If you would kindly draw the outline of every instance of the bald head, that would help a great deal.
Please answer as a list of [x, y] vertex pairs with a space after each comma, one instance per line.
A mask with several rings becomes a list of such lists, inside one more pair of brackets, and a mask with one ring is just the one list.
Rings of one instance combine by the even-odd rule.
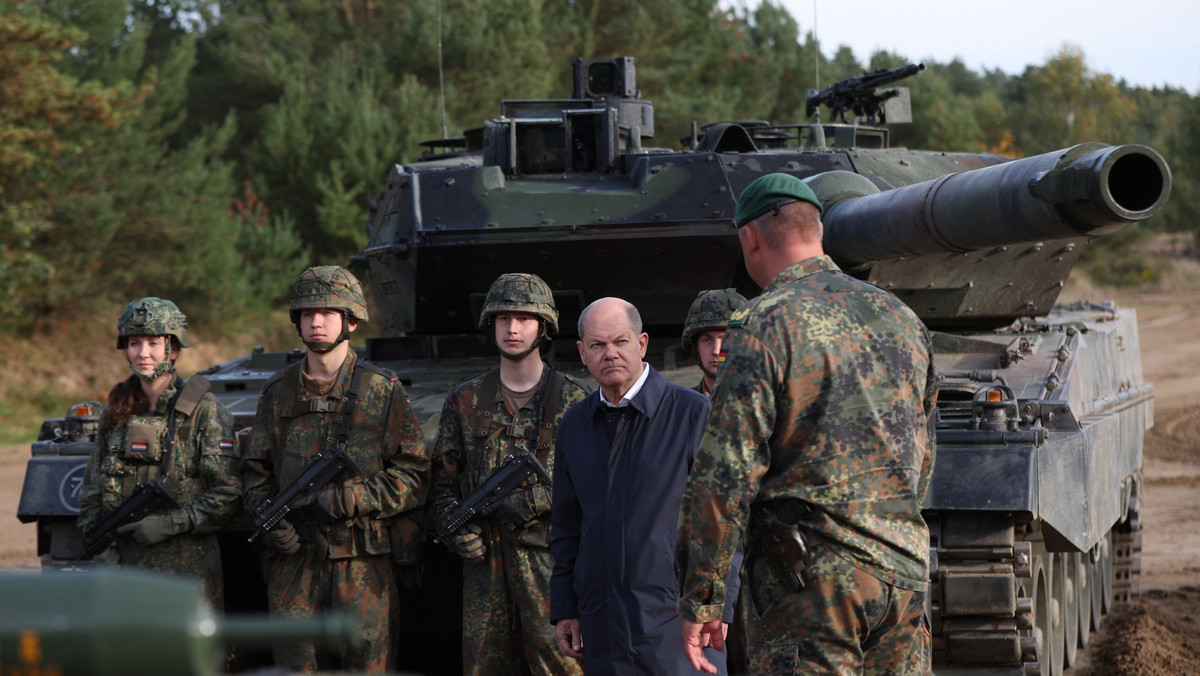
[[600, 299], [587, 306], [581, 314], [578, 325], [579, 337], [577, 344], [581, 360], [600, 387], [606, 401], [616, 405], [639, 379], [643, 371], [643, 361], [648, 345], [648, 335], [642, 332], [642, 321], [636, 307], [622, 299], [609, 297]]
[[580, 314], [577, 325], [577, 333], [582, 341], [588, 320], [591, 315], [606, 312], [623, 313], [633, 333], [638, 334], [642, 333], [643, 325], [640, 314], [635, 306], [621, 298], [611, 297], [606, 297], [597, 300], [588, 305]]

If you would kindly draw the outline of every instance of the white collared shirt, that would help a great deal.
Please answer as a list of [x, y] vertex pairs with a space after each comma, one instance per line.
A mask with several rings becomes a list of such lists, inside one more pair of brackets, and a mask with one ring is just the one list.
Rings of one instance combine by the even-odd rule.
[[618, 404], [614, 405], [606, 400], [602, 389], [600, 389], [600, 400], [605, 405], [614, 408], [618, 408], [627, 406], [631, 400], [640, 390], [646, 381], [649, 373], [649, 365], [645, 362], [642, 363], [643, 369], [641, 375], [635, 383], [622, 398]]

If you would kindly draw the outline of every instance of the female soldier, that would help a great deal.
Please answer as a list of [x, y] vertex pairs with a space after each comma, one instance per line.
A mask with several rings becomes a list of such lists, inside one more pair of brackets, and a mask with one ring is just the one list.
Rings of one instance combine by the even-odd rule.
[[223, 609], [223, 587], [219, 548], [215, 533], [238, 509], [241, 491], [239, 459], [234, 442], [232, 416], [208, 391], [208, 382], [196, 375], [186, 384], [175, 375], [175, 362], [181, 349], [188, 346], [186, 317], [172, 301], [149, 297], [128, 304], [118, 321], [117, 349], [123, 350], [134, 375], [112, 387], [81, 489], [79, 527], [84, 532], [130, 497], [138, 484], [158, 482], [171, 493], [180, 506], [156, 511], [143, 519], [120, 527], [115, 542], [94, 557], [98, 560], [188, 576], [200, 580], [214, 609]]

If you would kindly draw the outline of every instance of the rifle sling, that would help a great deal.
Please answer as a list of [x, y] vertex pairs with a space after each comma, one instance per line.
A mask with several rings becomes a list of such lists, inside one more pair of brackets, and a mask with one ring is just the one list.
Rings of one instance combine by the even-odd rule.
[[[538, 409], [538, 416], [535, 427], [537, 434], [536, 445], [532, 450], [536, 453], [548, 453], [553, 447], [556, 426], [555, 422], [562, 408], [561, 396], [564, 379], [563, 374], [546, 363], [547, 370], [534, 402]], [[504, 428], [490, 410], [473, 407], [468, 424], [474, 437], [484, 437], [490, 434], [494, 425], [514, 437], [510, 428]], [[486, 401], [493, 401], [500, 388], [500, 368], [495, 368], [485, 374], [480, 386], [479, 391]], [[473, 481], [468, 490], [476, 485], [479, 481]]]
[[203, 396], [211, 390], [211, 383], [201, 375], [194, 375], [178, 391], [169, 405], [166, 420], [166, 430], [163, 445], [163, 453], [160, 468], [159, 481], [165, 485], [172, 450], [175, 436], [175, 414], [179, 412], [191, 417]]
[[340, 413], [335, 414], [334, 421], [341, 424], [335, 440], [335, 449], [339, 448], [344, 449], [348, 442], [352, 427], [353, 419], [359, 396], [359, 388], [363, 374], [366, 369], [366, 365], [361, 359], [357, 359], [349, 387], [345, 396], [345, 405]]

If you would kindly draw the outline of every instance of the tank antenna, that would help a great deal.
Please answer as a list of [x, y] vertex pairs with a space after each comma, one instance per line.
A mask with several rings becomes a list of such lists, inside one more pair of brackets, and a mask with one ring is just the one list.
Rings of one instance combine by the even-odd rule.
[[814, 55], [815, 85], [816, 90], [820, 90], [820, 79], [819, 75], [820, 59], [820, 46], [817, 29], [817, 0], [813, 0], [813, 21]]
[[442, 138], [448, 138], [445, 107], [445, 96], [443, 66], [442, 39], [442, 1], [438, 0], [437, 5], [437, 44], [438, 60], [439, 82], [439, 92], [441, 116]]

